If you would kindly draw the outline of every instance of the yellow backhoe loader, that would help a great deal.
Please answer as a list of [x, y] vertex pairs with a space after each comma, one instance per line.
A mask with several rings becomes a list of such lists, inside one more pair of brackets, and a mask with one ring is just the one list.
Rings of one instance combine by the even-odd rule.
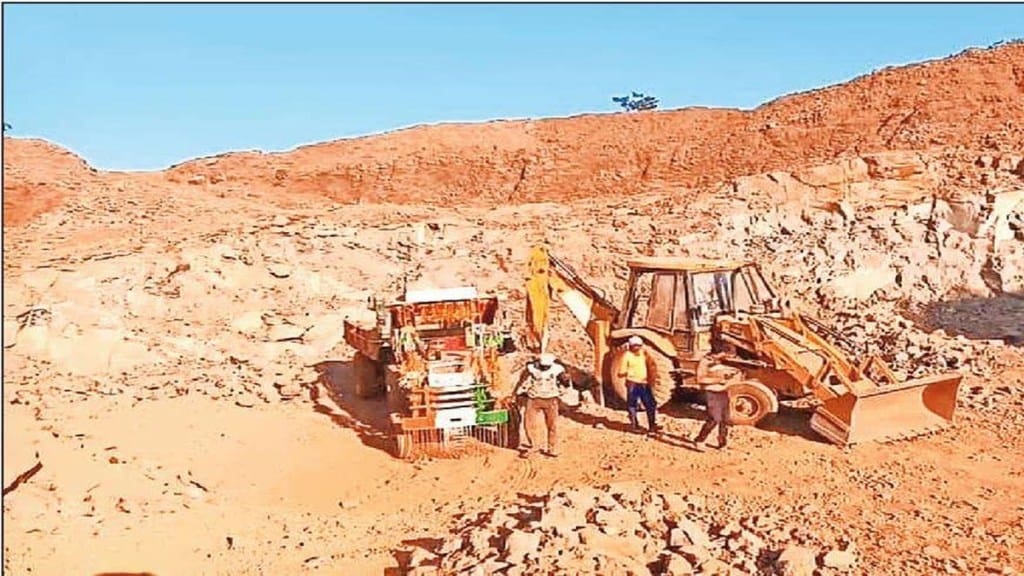
[[532, 348], [546, 351], [549, 339], [548, 324], [551, 299], [558, 296], [584, 328], [593, 344], [593, 369], [599, 402], [604, 403], [605, 384], [625, 400], [625, 384], [618, 376], [623, 343], [634, 334], [645, 341], [655, 368], [651, 384], [659, 406], [668, 401], [676, 390], [699, 390], [711, 384], [724, 384], [728, 390], [733, 424], [753, 425], [778, 410], [779, 398], [790, 399], [814, 395], [820, 402], [809, 425], [832, 443], [840, 445], [907, 438], [945, 427], [952, 421], [962, 375], [954, 372], [901, 382], [881, 358], [872, 356], [857, 364], [834, 344], [843, 338], [812, 317], [785, 310], [755, 263], [672, 258], [641, 258], [627, 262], [630, 276], [621, 308], [617, 308], [605, 295], [583, 280], [570, 266], [548, 253], [545, 247], [535, 247], [531, 253], [527, 283], [527, 321]]

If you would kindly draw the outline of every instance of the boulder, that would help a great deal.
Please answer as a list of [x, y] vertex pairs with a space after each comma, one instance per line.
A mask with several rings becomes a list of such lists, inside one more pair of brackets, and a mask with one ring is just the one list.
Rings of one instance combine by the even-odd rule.
[[793, 172], [793, 176], [799, 181], [809, 186], [820, 187], [839, 185], [845, 182], [845, 173], [841, 166], [837, 164], [827, 164], [806, 168]]
[[684, 546], [693, 545], [702, 547], [706, 547], [710, 546], [710, 541], [705, 531], [694, 522], [686, 518], [681, 518], [677, 520], [677, 527], [672, 529], [669, 535], [669, 547], [674, 548], [680, 548]]
[[267, 268], [270, 274], [276, 278], [286, 278], [290, 276], [292, 272], [291, 267], [287, 265], [278, 263], [272, 263], [267, 266]]
[[700, 566], [713, 557], [710, 551], [703, 546], [693, 545], [685, 545], [680, 547], [675, 551], [680, 554], [681, 554], [689, 560], [693, 566]]
[[734, 572], [731, 566], [720, 559], [711, 558], [700, 567], [700, 574], [703, 576], [731, 576]]
[[645, 557], [645, 547], [643, 539], [635, 535], [623, 536], [611, 536], [596, 531], [588, 540], [587, 545], [592, 550], [597, 551], [606, 556], [620, 560], [634, 562]]
[[897, 274], [889, 265], [874, 268], [870, 267], [861, 267], [854, 271], [838, 277], [830, 281], [827, 286], [835, 296], [856, 300], [866, 300], [872, 297], [877, 291], [887, 288], [895, 283]]
[[827, 567], [842, 570], [848, 570], [855, 566], [858, 558], [854, 552], [846, 550], [830, 550], [823, 558], [823, 565]]
[[568, 535], [574, 530], [587, 524], [587, 510], [570, 505], [557, 505], [553, 506], [549, 505], [542, 510], [542, 514], [540, 522], [540, 528], [547, 530], [553, 530], [556, 534], [563, 535]]
[[672, 553], [665, 559], [664, 566], [663, 576], [680, 576], [689, 575], [694, 573], [694, 566], [684, 557], [678, 554]]
[[422, 566], [436, 560], [436, 555], [422, 548], [416, 547], [410, 554], [408, 562], [409, 566]]
[[300, 384], [290, 383], [278, 387], [278, 393], [282, 399], [289, 400], [301, 396], [303, 393], [303, 388]]
[[603, 528], [606, 533], [615, 535], [620, 534], [629, 534], [636, 530], [640, 525], [642, 519], [637, 513], [632, 510], [621, 508], [610, 510], [601, 510], [596, 513], [594, 518], [597, 525]]
[[525, 559], [528, 554], [535, 553], [540, 546], [541, 540], [541, 534], [534, 532], [528, 532], [519, 530], [515, 530], [505, 537], [503, 550], [504, 554], [504, 560], [510, 563], [520, 563]]
[[913, 152], [893, 151], [891, 152], [883, 152], [865, 155], [862, 158], [866, 165], [868, 175], [873, 179], [902, 180], [921, 175], [926, 172], [926, 167], [917, 154]]
[[784, 549], [775, 562], [775, 565], [783, 576], [813, 576], [815, 570], [817, 566], [816, 554], [813, 550], [803, 547], [795, 545], [791, 545]]
[[[490, 531], [483, 528], [474, 528], [465, 533], [465, 542], [469, 550], [471, 550], [480, 555], [484, 555], [490, 548], [490, 542], [493, 535]], [[461, 540], [459, 544], [461, 547]]]

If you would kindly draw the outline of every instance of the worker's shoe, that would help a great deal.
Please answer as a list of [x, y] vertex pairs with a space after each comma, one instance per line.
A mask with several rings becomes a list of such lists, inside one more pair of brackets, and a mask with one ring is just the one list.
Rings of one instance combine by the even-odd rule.
[[701, 453], [706, 452], [706, 448], [704, 444], [699, 442], [694, 441], [690, 440], [691, 444], [694, 450]]
[[541, 453], [547, 457], [556, 458], [559, 456], [558, 452], [555, 450], [545, 450]]

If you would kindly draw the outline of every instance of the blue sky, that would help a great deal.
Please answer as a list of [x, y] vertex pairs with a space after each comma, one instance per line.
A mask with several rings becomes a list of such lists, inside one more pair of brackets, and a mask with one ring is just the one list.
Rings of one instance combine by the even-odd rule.
[[108, 5], [7, 5], [3, 9], [3, 114], [14, 135], [43, 137], [68, 147], [101, 169], [160, 169], [187, 159], [232, 150], [286, 150], [302, 144], [385, 131], [420, 123], [556, 116], [615, 111], [612, 96], [635, 90], [659, 96], [662, 108], [705, 106], [751, 108], [782, 95], [843, 81], [884, 66], [947, 56], [970, 46], [987, 46], [999, 40], [1024, 37], [1024, 5]]

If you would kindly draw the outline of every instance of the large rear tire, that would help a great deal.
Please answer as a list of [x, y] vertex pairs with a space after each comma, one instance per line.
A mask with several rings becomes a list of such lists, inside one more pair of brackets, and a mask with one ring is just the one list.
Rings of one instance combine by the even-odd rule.
[[726, 390], [729, 396], [729, 408], [730, 422], [735, 425], [744, 426], [755, 426], [762, 420], [774, 412], [777, 401], [772, 396], [770, 391], [758, 382], [750, 380], [745, 380], [727, 386]]
[[360, 352], [356, 352], [353, 360], [353, 364], [355, 379], [355, 392], [358, 397], [363, 398], [371, 398], [379, 396], [383, 391], [383, 380], [380, 368], [377, 362]]

